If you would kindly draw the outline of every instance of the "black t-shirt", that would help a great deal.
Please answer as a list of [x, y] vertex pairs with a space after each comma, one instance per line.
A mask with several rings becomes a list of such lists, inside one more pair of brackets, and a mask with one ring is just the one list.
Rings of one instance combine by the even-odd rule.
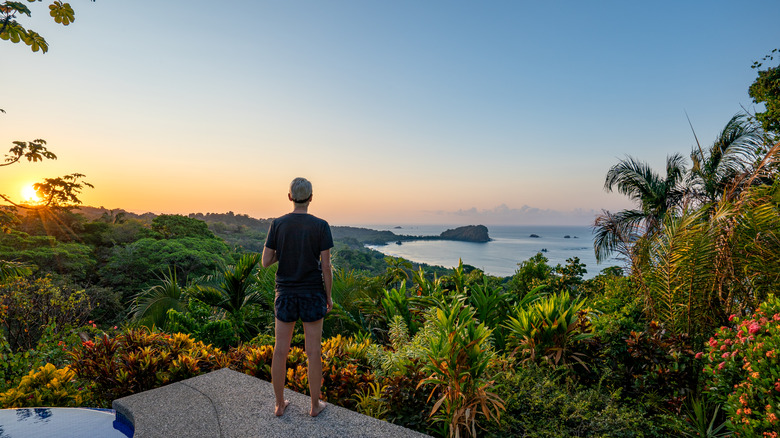
[[309, 214], [290, 213], [279, 218], [273, 220], [269, 228], [265, 246], [276, 251], [278, 258], [278, 267], [276, 275], [277, 294], [297, 293], [310, 293], [324, 290], [320, 257], [320, 252], [334, 247], [329, 225], [326, 221]]

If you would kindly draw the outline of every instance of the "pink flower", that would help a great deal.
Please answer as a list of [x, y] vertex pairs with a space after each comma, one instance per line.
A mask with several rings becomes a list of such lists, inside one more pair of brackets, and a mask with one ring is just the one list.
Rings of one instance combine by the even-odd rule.
[[718, 344], [718, 343], [712, 336], [709, 341], [709, 345], [712, 347], [716, 347]]
[[726, 359], [730, 357], [730, 353], [728, 352], [726, 352], [721, 355], [722, 358]]
[[697, 354], [696, 352], [695, 358], [697, 359], [701, 359], [703, 355], [703, 352], [698, 352]]
[[758, 332], [760, 330], [760, 326], [758, 323], [754, 322], [749, 326], [749, 332], [750, 334], [754, 334]]
[[766, 352], [766, 357], [770, 358], [774, 357], [774, 350], [770, 350]]
[[780, 392], [780, 381], [777, 381], [774, 386], [775, 390], [779, 392]]
[[736, 314], [733, 314], [729, 316], [728, 319], [729, 323], [730, 321], [731, 323], [736, 316]]
[[718, 366], [718, 370], [722, 370], [725, 366], [726, 363], [725, 362], [721, 362]]

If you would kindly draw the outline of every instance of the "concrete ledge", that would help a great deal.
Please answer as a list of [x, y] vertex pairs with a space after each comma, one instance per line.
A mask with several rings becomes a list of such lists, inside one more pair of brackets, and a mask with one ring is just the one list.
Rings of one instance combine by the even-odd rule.
[[112, 407], [135, 428], [135, 438], [201, 437], [206, 438], [271, 437], [367, 437], [419, 438], [428, 436], [411, 430], [330, 404], [316, 419], [308, 416], [310, 397], [285, 389], [285, 397], [292, 402], [282, 417], [273, 416], [274, 398], [272, 385], [268, 382], [226, 368], [163, 387], [115, 400]]

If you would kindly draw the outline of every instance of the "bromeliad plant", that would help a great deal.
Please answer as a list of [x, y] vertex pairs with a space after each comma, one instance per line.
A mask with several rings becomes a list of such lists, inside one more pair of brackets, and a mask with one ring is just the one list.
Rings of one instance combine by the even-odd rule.
[[529, 360], [534, 361], [539, 358], [557, 365], [570, 365], [572, 360], [587, 368], [583, 359], [584, 355], [576, 351], [577, 344], [593, 336], [589, 323], [586, 317], [588, 310], [584, 299], [571, 298], [568, 292], [564, 291], [535, 300], [524, 307], [520, 305], [516, 306], [513, 314], [503, 326], [509, 331], [507, 344], [511, 347], [515, 347], [515, 352], [519, 352]]
[[445, 422], [450, 437], [476, 436], [478, 415], [482, 415], [488, 420], [498, 420], [504, 408], [503, 401], [491, 391], [494, 381], [487, 379], [487, 372], [494, 355], [490, 341], [491, 331], [484, 324], [476, 322], [474, 310], [463, 303], [463, 297], [457, 296], [439, 302], [438, 306], [429, 313], [427, 323], [432, 324], [436, 331], [432, 336], [425, 351], [428, 359], [424, 366], [424, 371], [430, 375], [417, 386], [429, 385], [433, 387], [429, 399], [436, 393], [442, 394], [434, 405], [430, 415], [435, 422]]

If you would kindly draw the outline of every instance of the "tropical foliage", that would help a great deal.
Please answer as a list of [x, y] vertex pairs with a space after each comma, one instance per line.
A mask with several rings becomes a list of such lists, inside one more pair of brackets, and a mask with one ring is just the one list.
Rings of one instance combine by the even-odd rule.
[[[633, 157], [623, 158], [606, 173], [605, 189], [629, 196], [635, 207], [620, 212], [604, 212], [595, 220], [595, 253], [602, 260], [615, 255], [625, 259], [625, 268], [610, 268], [587, 280], [585, 267], [576, 257], [553, 267], [541, 252], [519, 263], [513, 276], [498, 278], [462, 263], [452, 269], [427, 267], [367, 250], [363, 245], [388, 233], [335, 226], [333, 309], [324, 322], [322, 396], [330, 402], [435, 436], [750, 436], [775, 436], [778, 424], [778, 363], [780, 304], [774, 295], [780, 286], [780, 148], [771, 124], [775, 70], [770, 69], [757, 80], [755, 99], [768, 99], [765, 116], [738, 115], [730, 119], [708, 148], [696, 143], [689, 156], [670, 154], [662, 173]], [[78, 177], [47, 180], [38, 190], [51, 205], [45, 210], [8, 205], [0, 212], [0, 396], [1, 405], [108, 406], [111, 400], [227, 366], [262, 379], [270, 379], [275, 269], [258, 266], [268, 221], [232, 214], [155, 215], [86, 208], [78, 212], [59, 207], [76, 204], [81, 189], [89, 186]], [[306, 393], [309, 387], [302, 333], [295, 333], [288, 361], [288, 388]], [[43, 141], [15, 142], [3, 165], [56, 158]]]

